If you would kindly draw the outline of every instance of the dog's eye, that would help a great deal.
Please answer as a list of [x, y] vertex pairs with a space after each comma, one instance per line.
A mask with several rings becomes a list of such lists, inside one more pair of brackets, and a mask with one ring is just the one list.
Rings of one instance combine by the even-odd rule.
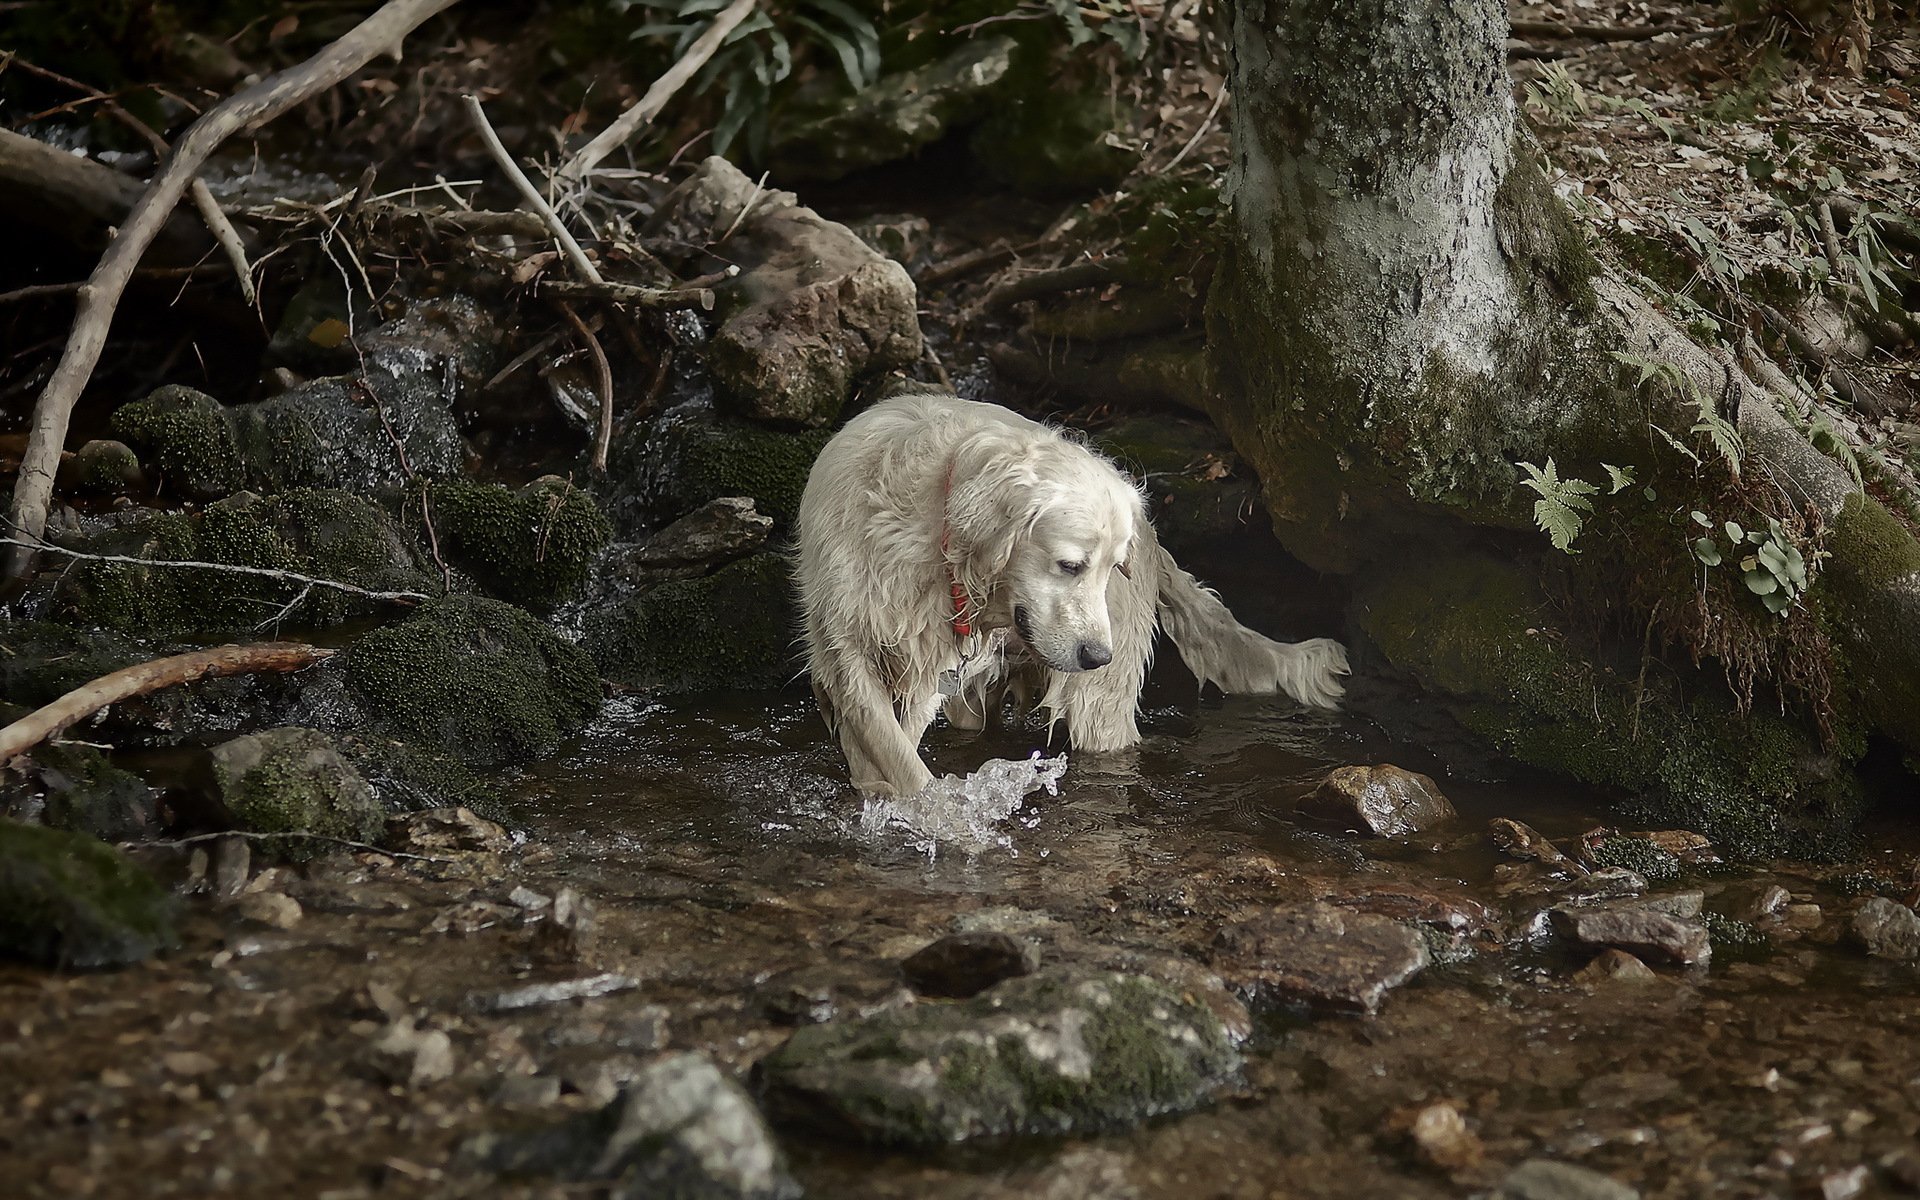
[[1083, 571], [1086, 565], [1084, 561], [1070, 561], [1062, 560], [1057, 563], [1058, 568], [1065, 574], [1069, 576], [1077, 576]]

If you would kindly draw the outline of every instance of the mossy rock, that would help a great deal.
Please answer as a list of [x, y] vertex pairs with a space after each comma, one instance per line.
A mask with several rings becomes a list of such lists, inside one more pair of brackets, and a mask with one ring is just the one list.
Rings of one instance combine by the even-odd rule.
[[[412, 547], [380, 508], [359, 496], [340, 490], [297, 489], [270, 497], [243, 492], [209, 506], [199, 514], [152, 512], [102, 527], [77, 540], [74, 549], [153, 560], [200, 561], [284, 571], [351, 584], [373, 591], [425, 591], [431, 584]], [[53, 594], [54, 611], [67, 620], [121, 629], [174, 632], [250, 629], [293, 600], [305, 586], [293, 582], [189, 568], [82, 561], [67, 572]], [[282, 622], [296, 628], [321, 627], [380, 611], [381, 605], [334, 589], [313, 588]]]
[[1832, 526], [1827, 548], [1831, 554], [1807, 596], [1842, 660], [1841, 676], [1860, 711], [1873, 726], [1897, 740], [1911, 754], [1920, 755], [1920, 624], [1886, 598], [1890, 594], [1911, 593], [1920, 587], [1920, 542], [1886, 507], [1861, 493], [1850, 496]]
[[1735, 855], [1829, 857], [1847, 852], [1865, 803], [1858, 779], [1822, 751], [1810, 731], [1797, 721], [1765, 711], [1738, 712], [1724, 686], [1703, 678], [1697, 694], [1685, 694], [1667, 672], [1650, 673], [1642, 689], [1635, 664], [1597, 665], [1583, 648], [1554, 628], [1554, 614], [1524, 566], [1465, 552], [1444, 558], [1411, 560], [1374, 573], [1355, 593], [1357, 623], [1390, 662], [1436, 694], [1466, 728], [1521, 762], [1625, 792], [1621, 814], [1655, 826], [1698, 830]]
[[137, 454], [125, 443], [109, 439], [95, 439], [87, 442], [61, 462], [56, 478], [56, 489], [62, 495], [107, 496], [130, 495], [144, 490], [145, 476]]
[[[612, 525], [591, 496], [564, 479], [548, 476], [517, 491], [498, 485], [457, 480], [432, 485], [430, 496], [436, 535], [445, 558], [490, 594], [538, 610], [547, 610], [575, 594], [586, 580], [595, 558], [612, 537]], [[418, 505], [409, 505], [408, 514], [418, 515]]]
[[937, 1146], [983, 1136], [1078, 1134], [1126, 1128], [1147, 1118], [1199, 1107], [1238, 1070], [1240, 1059], [1232, 1039], [1212, 1010], [1190, 995], [1151, 978], [1104, 974], [1037, 974], [1001, 984], [962, 1004], [919, 1004], [859, 1020], [804, 1026], [758, 1067], [773, 1117], [838, 1136], [891, 1145]]
[[1025, 194], [1043, 197], [1099, 191], [1121, 182], [1137, 161], [1137, 154], [1110, 143], [1108, 137], [1124, 127], [1129, 114], [1112, 95], [1091, 82], [1076, 86], [1069, 76], [1058, 81], [1050, 79], [1033, 93], [1001, 103], [971, 134], [968, 146], [985, 173]]
[[1125, 419], [1099, 432], [1094, 445], [1143, 483], [1158, 539], [1177, 555], [1230, 538], [1265, 537], [1267, 526], [1260, 500], [1258, 479], [1238, 460], [1229, 442], [1209, 423], [1177, 417], [1156, 415]]
[[268, 839], [262, 843], [279, 856], [296, 861], [305, 861], [334, 849], [321, 837], [368, 843], [380, 834], [386, 815], [369, 786], [324, 733], [308, 728], [280, 727], [238, 737], [215, 747], [208, 755], [216, 800], [236, 826], [255, 833], [316, 835]]
[[33, 710], [96, 678], [153, 657], [152, 651], [133, 639], [108, 630], [81, 629], [52, 620], [0, 622], [0, 699]]
[[162, 489], [187, 500], [205, 502], [219, 499], [243, 487], [245, 471], [228, 412], [215, 398], [185, 386], [168, 385], [114, 411], [109, 424], [114, 435], [136, 451], [156, 473]]
[[584, 640], [607, 678], [625, 686], [693, 690], [719, 688], [777, 688], [798, 672], [795, 644], [798, 620], [787, 561], [778, 553], [760, 552], [699, 578], [668, 581], [636, 595], [630, 594], [589, 611], [584, 620]]
[[602, 697], [599, 675], [590, 659], [524, 610], [484, 597], [452, 595], [425, 606], [403, 621], [371, 632], [343, 652], [345, 679], [377, 731], [482, 769], [526, 761], [552, 749], [563, 737], [580, 729], [598, 711]]
[[725, 495], [752, 497], [759, 511], [776, 520], [776, 535], [792, 526], [812, 463], [831, 435], [830, 429], [784, 431], [717, 414], [710, 406], [695, 403], [671, 408], [623, 439], [616, 447], [611, 469], [617, 483], [609, 509], [622, 534], [632, 535], [665, 524]]
[[137, 775], [116, 766], [100, 751], [85, 745], [55, 742], [40, 745], [11, 765], [6, 777], [7, 786], [0, 790], [0, 805], [15, 813], [35, 813], [38, 822], [52, 828], [79, 833], [110, 842], [125, 841], [151, 835], [158, 825], [154, 791]]
[[175, 943], [174, 900], [153, 878], [114, 848], [84, 835], [0, 819], [0, 954], [55, 968], [95, 968], [120, 966], [142, 961]]
[[364, 494], [404, 486], [416, 474], [438, 479], [457, 475], [464, 461], [464, 447], [437, 374], [418, 371], [399, 376], [338, 376], [313, 380], [269, 399], [228, 410], [249, 486], [269, 492], [301, 487], [340, 488]]

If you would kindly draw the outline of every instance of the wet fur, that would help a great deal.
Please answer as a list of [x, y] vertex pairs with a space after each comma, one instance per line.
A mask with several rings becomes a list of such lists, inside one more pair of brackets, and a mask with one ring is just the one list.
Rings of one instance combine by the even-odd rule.
[[[1010, 695], [1021, 708], [1037, 700], [1081, 752], [1108, 752], [1137, 743], [1137, 699], [1151, 662], [1155, 624], [1165, 628], [1196, 677], [1233, 693], [1285, 693], [1304, 704], [1333, 708], [1343, 691], [1347, 652], [1334, 640], [1277, 643], [1238, 624], [1220, 599], [1174, 563], [1143, 516], [1140, 494], [1110, 462], [1065, 434], [997, 406], [931, 394], [890, 398], [857, 417], [829, 442], [812, 469], [798, 514], [797, 582], [804, 612], [807, 663], [822, 714], [841, 742], [854, 784], [863, 793], [912, 794], [931, 780], [917, 746], [940, 706], [939, 675], [959, 664], [948, 563], [972, 600], [980, 653], [968, 663], [962, 694], [945, 705], [950, 723], [980, 729]], [[1076, 669], [1074, 656], [1083, 646], [1110, 649], [1112, 662], [1095, 670]], [[1031, 642], [1015, 632], [1015, 608], [1025, 609]], [[1063, 559], [1086, 564], [1076, 575], [1058, 569]]]

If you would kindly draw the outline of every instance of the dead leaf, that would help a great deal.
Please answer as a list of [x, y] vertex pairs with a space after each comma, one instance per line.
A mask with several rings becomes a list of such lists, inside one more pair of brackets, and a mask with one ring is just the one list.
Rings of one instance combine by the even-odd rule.
[[301, 18], [296, 14], [288, 14], [276, 22], [271, 28], [268, 35], [269, 43], [277, 42], [289, 36], [299, 28]]
[[345, 321], [330, 317], [317, 322], [307, 334], [307, 341], [323, 349], [333, 349], [338, 347], [347, 339], [351, 332], [351, 328]]

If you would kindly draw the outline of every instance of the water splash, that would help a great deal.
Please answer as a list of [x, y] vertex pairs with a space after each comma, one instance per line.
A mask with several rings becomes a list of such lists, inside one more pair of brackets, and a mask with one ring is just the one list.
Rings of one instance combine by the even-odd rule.
[[871, 796], [864, 799], [860, 822], [862, 835], [875, 839], [891, 833], [903, 834], [913, 848], [934, 860], [943, 846], [973, 854], [996, 847], [1012, 850], [1012, 837], [1000, 825], [1023, 808], [1025, 797], [1043, 787], [1048, 795], [1058, 795], [1058, 784], [1068, 765], [1065, 754], [1043, 759], [1037, 751], [1027, 760], [992, 759], [965, 777], [950, 774], [938, 777], [909, 797]]

